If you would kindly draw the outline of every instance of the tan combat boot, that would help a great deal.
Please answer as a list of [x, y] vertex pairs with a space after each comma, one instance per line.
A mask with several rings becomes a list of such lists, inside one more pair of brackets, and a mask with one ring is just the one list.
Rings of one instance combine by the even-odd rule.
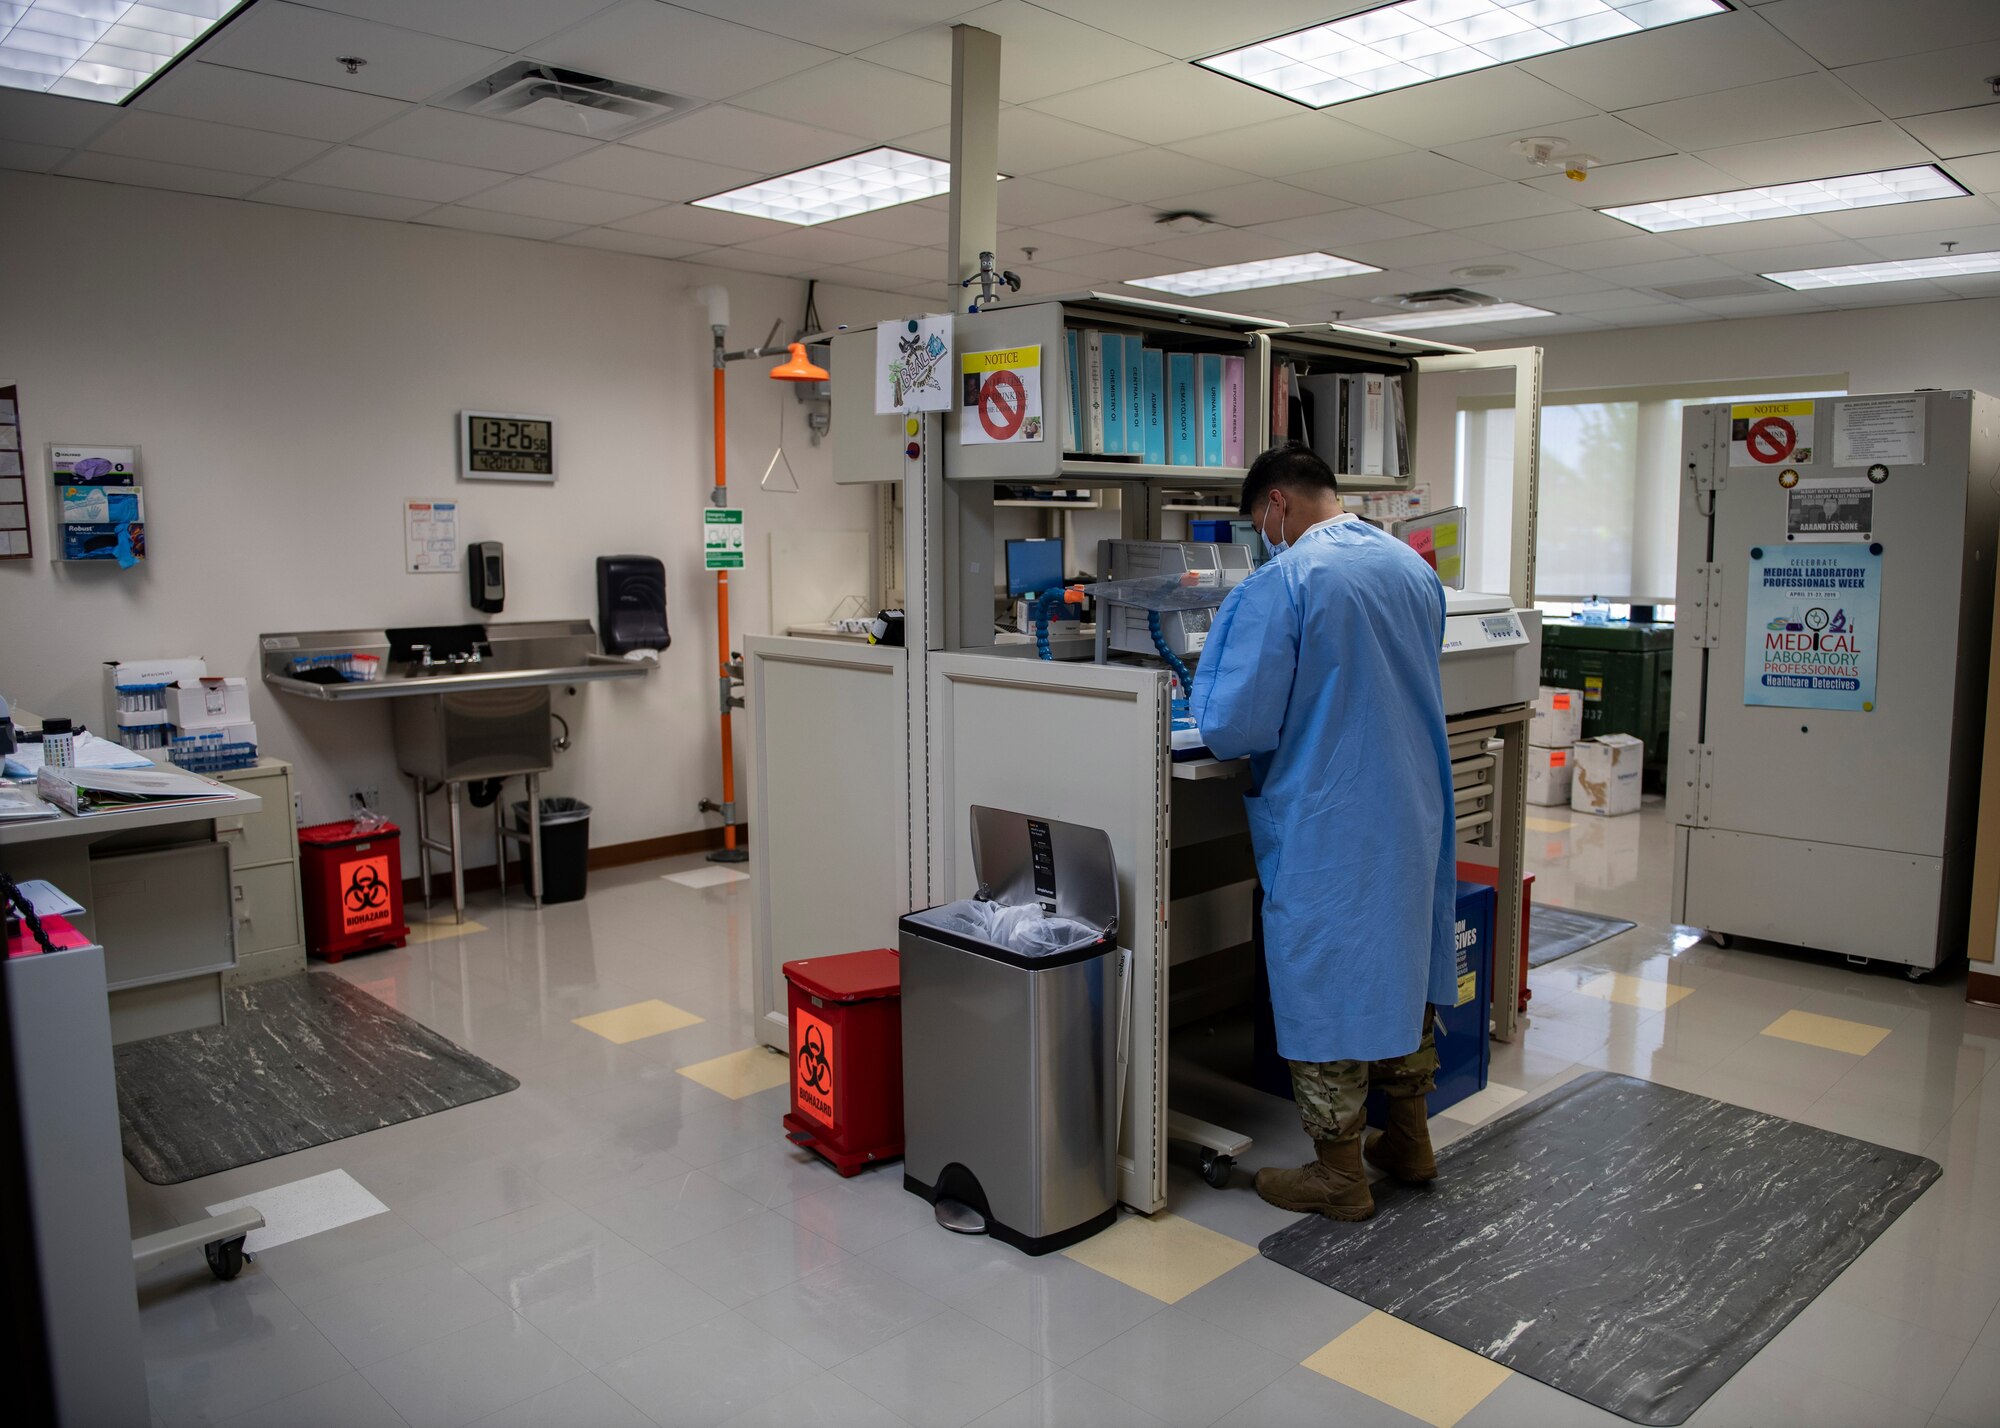
[[1419, 1095], [1386, 1099], [1386, 1130], [1369, 1139], [1365, 1151], [1367, 1160], [1397, 1180], [1412, 1184], [1428, 1183], [1436, 1177], [1437, 1168], [1428, 1130], [1426, 1098]]
[[1260, 1168], [1255, 1177], [1255, 1189], [1262, 1199], [1278, 1208], [1303, 1213], [1318, 1213], [1335, 1220], [1358, 1221], [1373, 1217], [1375, 1207], [1361, 1159], [1361, 1141], [1358, 1135], [1340, 1141], [1316, 1140], [1317, 1160], [1297, 1169]]

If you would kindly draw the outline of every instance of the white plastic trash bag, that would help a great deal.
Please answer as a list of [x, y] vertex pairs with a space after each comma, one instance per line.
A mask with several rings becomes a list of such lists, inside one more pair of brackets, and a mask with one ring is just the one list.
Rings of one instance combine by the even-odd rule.
[[1022, 956], [1045, 956], [1067, 951], [1099, 940], [1100, 932], [1084, 922], [1060, 916], [1045, 916], [1038, 904], [1006, 905], [966, 898], [913, 915], [911, 920], [921, 925], [999, 947]]

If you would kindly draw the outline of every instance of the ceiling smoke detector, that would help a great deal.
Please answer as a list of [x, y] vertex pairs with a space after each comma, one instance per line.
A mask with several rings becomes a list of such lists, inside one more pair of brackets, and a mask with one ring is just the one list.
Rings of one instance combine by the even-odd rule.
[[1153, 220], [1156, 225], [1180, 235], [1195, 234], [1220, 226], [1212, 214], [1195, 210], [1169, 210], [1156, 213]]
[[602, 140], [616, 139], [665, 118], [681, 115], [699, 107], [700, 101], [532, 61], [516, 61], [499, 69], [442, 102], [447, 107], [469, 113]]
[[1599, 162], [1595, 156], [1572, 149], [1568, 140], [1561, 136], [1527, 136], [1512, 142], [1508, 147], [1537, 167], [1561, 171], [1572, 180], [1581, 182], [1586, 179], [1588, 170]]

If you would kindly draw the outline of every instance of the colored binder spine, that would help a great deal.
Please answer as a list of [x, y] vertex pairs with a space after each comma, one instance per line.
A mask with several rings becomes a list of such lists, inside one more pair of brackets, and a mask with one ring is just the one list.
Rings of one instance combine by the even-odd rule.
[[1127, 412], [1126, 388], [1125, 337], [1115, 333], [1102, 333], [1101, 337], [1103, 398], [1102, 407], [1102, 450], [1107, 454], [1124, 454], [1126, 450]]
[[1145, 351], [1142, 338], [1138, 334], [1127, 335], [1124, 342], [1126, 407], [1127, 417], [1125, 448], [1128, 455], [1140, 456], [1144, 449], [1144, 428], [1143, 395]]
[[1224, 466], [1222, 357], [1215, 354], [1202, 354], [1199, 359], [1200, 404], [1199, 451], [1199, 464], [1212, 467]]
[[1190, 353], [1172, 353], [1167, 355], [1167, 389], [1168, 401], [1167, 420], [1168, 464], [1190, 466], [1198, 464], [1197, 427], [1198, 423], [1195, 366], [1195, 355]]
[[1066, 331], [1066, 342], [1068, 402], [1063, 450], [1073, 452], [1081, 451], [1080, 436], [1082, 426], [1079, 401], [1081, 378], [1079, 359], [1078, 329], [1071, 328]]
[[1103, 366], [1102, 333], [1093, 329], [1086, 329], [1083, 335], [1084, 357], [1084, 378], [1083, 401], [1085, 424], [1085, 453], [1101, 454], [1104, 450], [1103, 409]]
[[1222, 361], [1223, 429], [1223, 465], [1230, 467], [1245, 466], [1245, 359], [1227, 355]]
[[1167, 432], [1165, 354], [1157, 349], [1142, 349], [1142, 449], [1144, 462], [1155, 465], [1167, 464]]

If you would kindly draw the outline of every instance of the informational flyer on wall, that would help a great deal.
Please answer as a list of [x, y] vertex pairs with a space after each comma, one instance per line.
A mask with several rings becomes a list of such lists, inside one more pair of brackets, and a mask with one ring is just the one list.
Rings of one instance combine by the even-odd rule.
[[949, 410], [952, 404], [952, 318], [948, 313], [881, 322], [876, 330], [875, 412], [880, 415]]
[[1881, 555], [1859, 543], [1798, 548], [1759, 547], [1750, 560], [1747, 603], [1744, 700], [1746, 705], [1857, 711], [1874, 708], [1880, 616]]
[[1041, 389], [1040, 345], [967, 353], [961, 357], [960, 444], [1011, 444], [1043, 441]]
[[458, 533], [458, 504], [449, 500], [413, 500], [405, 502], [406, 566], [411, 573], [456, 573], [460, 568]]
[[1835, 403], [1833, 428], [1834, 462], [1837, 466], [1896, 465], [1922, 465], [1925, 460], [1925, 425], [1926, 397], [1921, 394], [1841, 399]]
[[1866, 480], [1846, 478], [1801, 481], [1787, 491], [1787, 540], [1792, 543], [1866, 542], [1872, 533], [1876, 487]]

